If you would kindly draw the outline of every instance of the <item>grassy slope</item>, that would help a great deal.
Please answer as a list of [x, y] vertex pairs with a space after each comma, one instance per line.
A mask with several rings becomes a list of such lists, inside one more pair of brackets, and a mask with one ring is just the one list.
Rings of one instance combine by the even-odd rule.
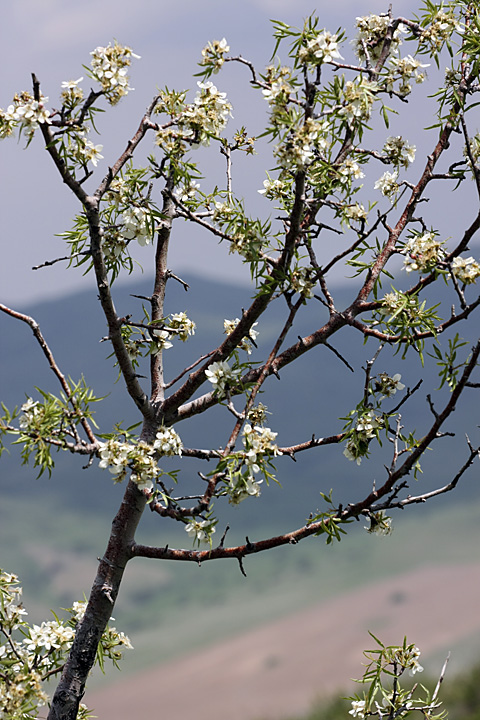
[[[115, 614], [118, 626], [133, 636], [137, 650], [126, 662], [125, 669], [180, 654], [192, 647], [198, 647], [359, 585], [423, 564], [475, 560], [479, 539], [478, 469], [473, 470], [446, 504], [436, 501], [427, 508], [412, 508], [397, 516], [394, 536], [383, 540], [368, 536], [358, 525], [339, 547], [326, 548], [321, 539], [311, 539], [294, 548], [285, 548], [246, 560], [247, 581], [233, 562], [206, 563], [201, 569], [188, 565], [136, 561], [130, 565]], [[27, 604], [35, 621], [45, 617], [50, 607], [68, 606], [89, 590], [122, 490], [94, 468], [86, 472], [69, 456], [59, 454], [56, 476], [35, 481], [35, 473], [19, 466], [15, 457], [2, 466], [0, 514], [0, 565], [19, 574], [25, 586]], [[338, 447], [304, 455], [296, 465], [286, 458], [278, 462], [283, 488], [265, 488], [261, 498], [229, 511], [222, 521], [234, 525], [228, 536], [232, 543], [242, 541], [246, 532], [252, 539], [303, 523], [308, 513], [320, 504], [319, 492], [335, 487], [335, 499], [357, 499], [383, 471], [381, 458], [357, 468], [346, 461]], [[289, 439], [283, 419], [294, 420], [294, 441], [331, 431], [336, 418], [347, 412], [363, 387], [362, 373], [351, 375], [329, 350], [321, 349], [303, 358], [299, 368], [282, 371], [280, 393], [265, 399], [273, 412], [272, 427], [279, 431], [279, 442]], [[117, 404], [118, 391], [104, 345], [97, 342], [105, 333], [94, 299], [84, 295], [37, 307], [35, 313], [64, 370], [76, 378], [83, 371], [101, 395], [112, 392], [98, 412], [104, 432], [110, 430], [113, 418], [134, 422], [129, 403]], [[23, 401], [25, 391], [32, 394], [34, 384], [55, 386], [27, 328], [1, 317], [3, 336], [10, 338], [4, 353], [5, 373], [2, 394], [10, 406]], [[248, 293], [231, 287], [226, 295], [223, 287], [211, 284], [206, 295], [198, 294], [193, 280], [191, 295], [177, 289], [171, 310], [187, 309], [199, 324], [199, 337], [209, 345], [221, 339], [223, 317], [236, 317], [248, 299]], [[461, 439], [452, 452], [452, 440], [447, 437], [426, 462], [420, 488], [449, 480], [448, 462], [457, 465], [456, 453], [464, 450]], [[138, 539], [157, 544], [186, 545], [186, 535], [147, 514]], [[225, 423], [221, 409], [210, 422], [199, 422], [190, 441], [187, 423], [178, 427], [183, 437], [197, 446], [205, 445]], [[410, 384], [418, 374], [418, 363], [401, 365], [399, 358], [386, 362]], [[260, 329], [267, 345], [272, 341], [276, 313]], [[126, 291], [119, 300], [119, 312], [132, 310]], [[346, 358], [354, 359], [362, 345], [345, 348]], [[186, 350], [195, 357], [207, 348], [187, 344]], [[477, 411], [473, 405], [465, 408], [472, 422]], [[226, 306], [219, 307], [219, 297], [226, 297]], [[62, 340], [58, 329], [67, 332]]]

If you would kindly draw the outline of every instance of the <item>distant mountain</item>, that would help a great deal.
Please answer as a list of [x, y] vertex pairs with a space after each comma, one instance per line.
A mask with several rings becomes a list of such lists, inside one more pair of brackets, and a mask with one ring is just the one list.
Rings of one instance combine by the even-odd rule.
[[[396, 514], [397, 530], [384, 546], [365, 534], [362, 522], [353, 524], [340, 549], [326, 548], [321, 538], [253, 557], [246, 562], [248, 582], [240, 575], [235, 563], [206, 563], [201, 572], [190, 564], [135, 561], [130, 565], [114, 615], [123, 630], [149, 628], [144, 652], [131, 662], [145, 663], [147, 658], [169, 657], [191, 646], [267, 620], [371, 577], [397, 573], [419, 565], [427, 550], [455, 562], [477, 547], [478, 466], [468, 472], [455, 492], [423, 507]], [[94, 463], [83, 470], [84, 459], [58, 452], [53, 476], [37, 479], [34, 469], [21, 465], [17, 447], [0, 461], [0, 566], [19, 574], [24, 584], [26, 605], [34, 622], [46, 618], [49, 608], [67, 607], [89, 589], [124, 489]], [[356, 501], [384, 478], [391, 448], [375, 449], [370, 460], [358, 467], [343, 456], [341, 447], [334, 445], [298, 454], [296, 463], [287, 457], [277, 459], [277, 476], [282, 486], [263, 487], [262, 496], [233, 508], [217, 502], [219, 537], [228, 522], [231, 544], [300, 526], [323, 502], [319, 493], [332, 490], [335, 502]], [[356, 370], [353, 374], [330, 348], [318, 347], [268, 381], [261, 398], [271, 413], [268, 425], [278, 433], [278, 445], [295, 443], [341, 431], [344, 417], [361, 400], [365, 376], [360, 368], [376, 349], [353, 331], [341, 331], [331, 344]], [[96, 418], [102, 432], [109, 432], [120, 419], [127, 427], [139, 418], [118, 377], [107, 343], [101, 342], [107, 330], [94, 292], [84, 292], [23, 309], [36, 318], [63, 372], [76, 380], [82, 375], [105, 400], [98, 404]], [[197, 324], [197, 334], [185, 344], [177, 343], [164, 355], [168, 379], [222, 342], [224, 318], [238, 318], [251, 299], [249, 290], [186, 276], [190, 290], [170, 281], [166, 312], [185, 311]], [[0, 398], [9, 408], [23, 403], [27, 394], [35, 397], [35, 386], [58, 393], [57, 383], [28, 326], [0, 314], [1, 361]], [[472, 392], [470, 402], [461, 404], [445, 429], [458, 432], [458, 437], [440, 439], [422, 464], [424, 472], [419, 481], [409, 481], [414, 494], [449, 481], [465, 456], [464, 428], [478, 425], [478, 406]], [[234, 418], [221, 406], [177, 426], [186, 447], [214, 447], [225, 441]], [[139, 530], [140, 541], [163, 545], [190, 546], [183, 527], [147, 512]], [[425, 395], [439, 384], [431, 369], [424, 372], [424, 386], [402, 410], [403, 423], [422, 432], [429, 420]], [[417, 356], [404, 361], [387, 348], [376, 362], [375, 371], [401, 372], [404, 384], [413, 386], [423, 371]], [[284, 300], [279, 297], [259, 323], [259, 352], [252, 355], [254, 361], [273, 344], [284, 317]], [[285, 344], [320, 327], [327, 315], [322, 305], [314, 303], [303, 309]], [[134, 287], [121, 287], [114, 293], [119, 314], [141, 318], [141, 302], [129, 294], [149, 295], [148, 281]], [[197, 471], [212, 468], [186, 458], [173, 458], [169, 467], [183, 468], [188, 492], [198, 487]], [[343, 288], [334, 294], [339, 310], [352, 301]], [[472, 506], [468, 520], [450, 511], [462, 504]], [[150, 630], [154, 625], [163, 637], [168, 629], [172, 641], [159, 643]], [[425, 518], [438, 514], [435, 541]], [[421, 511], [424, 522], [417, 526], [412, 521]]]
[[[261, 398], [272, 414], [268, 423], [277, 433], [280, 446], [342, 431], [344, 417], [362, 399], [364, 375], [360, 368], [375, 350], [373, 343], [364, 345], [359, 333], [345, 329], [332, 339], [332, 344], [356, 370], [353, 374], [331, 349], [319, 346], [281, 372], [280, 379], [270, 377]], [[95, 409], [101, 432], [109, 432], [115, 422], [122, 420], [126, 426], [138, 421], [138, 415], [114, 369], [109, 344], [101, 341], [106, 333], [106, 326], [95, 293], [86, 291], [24, 309], [37, 320], [63, 372], [76, 380], [83, 375], [99, 396], [107, 396]], [[262, 498], [234, 509], [234, 519], [247, 529], [265, 524], [265, 512], [275, 526], [296, 525], [320, 504], [320, 492], [334, 491], [334, 498], [343, 502], [357, 499], [375, 481], [380, 482], [385, 475], [382, 463], [388, 461], [390, 447], [372, 452], [372, 461], [364, 461], [360, 467], [352, 464], [342, 455], [342, 447], [335, 445], [298, 454], [295, 464], [289, 457], [277, 459], [278, 477], [284, 489], [265, 488]], [[178, 343], [164, 354], [168, 379], [223, 340], [223, 318], [237, 318], [252, 299], [248, 289], [187, 277], [190, 288], [187, 293], [175, 280], [169, 281], [166, 312], [186, 310], [197, 325], [197, 334], [186, 343]], [[114, 511], [113, 491], [109, 478], [95, 467], [82, 471], [82, 460], [60, 452], [56, 457], [57, 467], [51, 478], [35, 479], [36, 474], [30, 467], [18, 467], [18, 453], [1, 458], [1, 492], [18, 497], [39, 497], [47, 486], [64, 502], [94, 512]], [[36, 387], [58, 393], [58, 384], [27, 325], [1, 314], [2, 366], [0, 397], [7, 406], [21, 405], [27, 394], [35, 397]], [[465, 449], [463, 428], [478, 425], [477, 409], [471, 397], [470, 404], [461, 404], [446, 430], [462, 429], [458, 437], [438, 440], [433, 453], [427, 453], [420, 486], [412, 480], [414, 492], [448, 481]], [[417, 357], [412, 354], [404, 362], [387, 347], [377, 361], [373, 371], [401, 372], [403, 382], [410, 387], [424, 373], [424, 386], [402, 409], [403, 423], [422, 432], [430, 418], [425, 412], [426, 394], [438, 385], [438, 378], [431, 376], [432, 370], [423, 370]], [[206, 414], [180, 424], [178, 428], [186, 447], [215, 447], [225, 440], [234, 419], [225, 408], [214, 408]], [[284, 302], [282, 298], [274, 302], [259, 323], [259, 350], [270, 348], [284, 319]], [[325, 307], [312, 303], [298, 314], [298, 322], [287, 337], [286, 346], [321, 326], [326, 317]], [[148, 295], [151, 283], [145, 281], [138, 287], [121, 286], [115, 293], [118, 312], [122, 315], [132, 313], [139, 321], [142, 316], [141, 301], [129, 294]], [[471, 477], [456, 492], [456, 501], [478, 494]], [[340, 310], [350, 302], [345, 288], [334, 293]], [[193, 479], [200, 465], [190, 460], [181, 460]], [[252, 361], [262, 356], [254, 351]]]

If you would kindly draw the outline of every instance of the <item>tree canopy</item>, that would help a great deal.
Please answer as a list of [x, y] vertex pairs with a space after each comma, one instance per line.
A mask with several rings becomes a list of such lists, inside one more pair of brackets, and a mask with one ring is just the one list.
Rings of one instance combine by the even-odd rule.
[[[331, 32], [312, 14], [300, 29], [274, 21], [272, 57], [261, 72], [222, 39], [209, 42], [201, 53], [196, 91], [162, 89], [155, 95], [118, 157], [105, 159], [94, 137], [98, 112], [115, 107], [130, 90], [129, 66], [140, 57], [118, 42], [94, 49], [85, 72], [94, 89], [83, 90], [83, 78], [63, 82], [59, 102], [52, 104], [35, 74], [31, 91], [19, 92], [0, 114], [0, 137], [19, 135], [27, 145], [41, 141], [60, 178], [78, 201], [79, 209], [71, 228], [63, 233], [68, 255], [44, 263], [64, 262], [94, 275], [119, 391], [128, 393], [139, 420], [131, 427], [97, 428], [93, 417], [97, 398], [86, 379], [71, 380], [33, 317], [1, 304], [5, 314], [29, 325], [59, 384], [58, 395], [40, 389], [17, 409], [4, 409], [0, 436], [14, 435], [24, 459], [43, 473], [54, 472], [55, 451], [71, 453], [73, 462], [96, 463], [126, 488], [87, 603], [72, 603], [69, 618], [31, 627], [23, 618], [17, 577], [2, 572], [2, 692], [6, 695], [4, 717], [35, 717], [38, 705], [47, 701], [42, 682], [61, 672], [48, 718], [88, 717], [81, 703], [91, 666], [110, 657], [115, 664], [130, 640], [108, 625], [127, 563], [136, 557], [199, 563], [221, 558], [236, 559], [243, 574], [247, 556], [317, 535], [332, 543], [348, 533], [348, 524], [363, 517], [371, 534], [389, 534], [392, 512], [452, 491], [480, 456], [476, 427], [461, 429], [468, 435], [450, 478], [432, 490], [412, 493], [409, 482], [420, 475], [423, 455], [443, 441], [457, 404], [477, 397], [480, 339], [472, 318], [480, 303], [475, 283], [480, 275], [480, 264], [469, 252], [480, 224], [480, 137], [472, 119], [479, 87], [480, 9], [477, 2], [427, 2], [415, 18], [396, 16], [392, 12], [356, 18], [356, 35], [350, 43], [345, 31]], [[235, 318], [225, 318], [214, 347], [167, 375], [163, 359], [181, 343], [194, 343], [195, 320], [181, 308], [167, 315], [164, 304], [171, 283], [187, 284], [168, 265], [169, 244], [188, 227], [202, 229], [214, 265], [213, 239], [239, 255], [251, 280], [252, 300]], [[361, 381], [347, 415], [330, 418], [330, 435], [295, 438], [295, 417], [289, 444], [278, 444], [274, 418], [261, 400], [264, 387], [282, 377], [282, 370], [310, 352], [333, 353], [343, 367], [360, 370]], [[317, 454], [324, 509], [313, 509], [303, 525], [275, 535], [231, 545], [221, 514], [224, 504], [251, 503], [276, 480], [276, 467], [306, 452]], [[421, 671], [415, 644], [386, 647], [378, 640], [364, 678], [370, 690], [352, 699], [352, 716], [403, 716], [413, 709], [436, 713], [438, 689], [418, 699], [399, 686], [402, 673]], [[445, 62], [449, 62], [435, 97], [436, 110], [427, 139], [428, 155], [419, 158], [415, 144], [402, 135], [387, 135], [391, 116], [410, 112], [409, 100], [422, 90], [428, 68]], [[254, 138], [247, 127], [232, 127], [234, 112], [227, 93], [216, 86], [233, 62], [244, 67], [246, 83], [265, 99], [265, 129]], [[369, 487], [354, 488], [347, 504], [336, 501], [334, 488], [322, 486], [322, 448], [338, 445], [339, 462], [351, 462], [352, 478], [361, 462], [373, 464]], [[152, 293], [133, 296], [130, 313], [120, 316], [115, 305], [116, 279], [138, 272], [131, 248], [140, 245], [153, 269]], [[137, 543], [136, 531], [146, 507], [165, 522], [183, 525], [189, 549]], [[181, 428], [193, 418], [220, 407], [224, 415], [224, 433], [210, 448], [185, 447]], [[235, 194], [237, 157], [253, 162], [257, 151], [269, 166], [262, 188], [252, 188], [265, 199], [265, 213], [256, 213], [256, 201]], [[447, 184], [454, 209], [455, 193], [473, 192], [469, 211], [458, 217], [455, 237], [447, 238], [442, 231], [438, 203]], [[398, 364], [410, 354], [418, 357], [418, 381], [407, 387], [400, 374], [381, 367], [386, 348], [393, 348]], [[422, 377], [430, 379], [421, 422], [405, 427], [401, 409], [422, 392]], [[265, 352], [258, 340], [273, 304], [283, 307], [282, 326]], [[336, 338], [345, 333], [363, 338], [370, 352], [368, 363], [337, 347]], [[305, 307], [317, 306], [319, 321], [304, 335], [295, 332]], [[331, 277], [348, 276], [349, 301], [340, 306]], [[190, 460], [204, 463], [192, 493]], [[225, 163], [222, 175], [210, 170], [212, 155]], [[178, 471], [167, 464], [171, 456], [178, 460]]]

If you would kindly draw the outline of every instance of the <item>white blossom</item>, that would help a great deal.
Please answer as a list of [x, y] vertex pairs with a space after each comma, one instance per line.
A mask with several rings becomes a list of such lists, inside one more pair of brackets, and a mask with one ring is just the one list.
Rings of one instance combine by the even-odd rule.
[[66, 89], [73, 89], [77, 87], [79, 83], [83, 81], [83, 77], [81, 77], [76, 80], [64, 81], [61, 84], [61, 88]]
[[362, 77], [359, 81], [346, 81], [344, 91], [344, 102], [343, 107], [339, 110], [340, 115], [344, 115], [350, 125], [357, 120], [368, 120], [371, 114], [372, 106], [379, 87], [377, 83], [372, 81], [367, 80]]
[[[360, 60], [367, 60], [367, 55], [371, 63], [375, 63], [380, 58], [390, 21], [390, 18], [388, 14], [377, 15], [372, 13], [370, 16], [356, 17], [356, 26], [359, 31], [356, 38], [353, 42], [356, 53]], [[394, 32], [390, 48], [391, 53], [397, 53], [401, 42], [401, 34], [405, 31], [401, 24]]]
[[[248, 332], [248, 337], [244, 337], [237, 346], [239, 348], [245, 351], [249, 354], [253, 353], [252, 352], [252, 344], [249, 339], [255, 342], [257, 338], [259, 333], [254, 329], [258, 324], [257, 322], [253, 324]], [[227, 335], [230, 335], [234, 330], [240, 321], [238, 317], [233, 320], [224, 319], [224, 330]]]
[[444, 259], [445, 255], [443, 248], [443, 241], [438, 240], [436, 233], [431, 232], [415, 235], [409, 239], [404, 248], [403, 252], [406, 256], [404, 262], [404, 269], [408, 272], [414, 271], [421, 272], [430, 272], [436, 267], [438, 263]]
[[302, 266], [303, 267], [297, 267], [291, 274], [290, 286], [293, 291], [298, 293], [308, 300], [313, 297], [314, 293], [313, 291], [316, 283], [315, 279], [312, 279], [310, 269]]
[[367, 220], [368, 213], [363, 204], [359, 204], [358, 202], [353, 205], [349, 205], [345, 207], [344, 212], [344, 216], [350, 220], [356, 221], [358, 222], [362, 221]]
[[375, 390], [381, 393], [381, 399], [394, 396], [398, 390], [402, 390], [406, 387], [401, 381], [401, 374], [397, 373], [391, 377], [386, 373], [380, 373], [375, 382]]
[[269, 104], [271, 111], [271, 122], [274, 127], [278, 124], [283, 125], [284, 121], [284, 112], [288, 101], [295, 89], [295, 81], [292, 75], [292, 69], [287, 66], [279, 66], [269, 65], [266, 69], [263, 78], [266, 85], [262, 90], [262, 94]]
[[0, 137], [4, 138], [12, 134], [16, 126], [20, 125], [29, 141], [32, 139], [35, 132], [38, 128], [40, 124], [51, 124], [50, 114], [44, 105], [48, 102], [48, 98], [41, 95], [38, 101], [29, 93], [24, 90], [20, 95], [16, 94], [11, 105], [7, 109], [7, 111], [0, 111]]
[[177, 432], [172, 427], [162, 427], [156, 434], [156, 438], [153, 446], [155, 450], [164, 456], [168, 456], [181, 455], [182, 453], [183, 444]]
[[186, 182], [181, 186], [177, 188], [174, 193], [175, 197], [182, 202], [186, 202], [193, 199], [200, 188], [200, 183], [199, 183], [192, 179], [191, 179], [187, 182]]
[[269, 178], [263, 181], [263, 189], [258, 190], [259, 194], [265, 195], [266, 198], [271, 199], [281, 199], [288, 188], [288, 184], [282, 180]]
[[354, 717], [365, 718], [366, 700], [353, 700], [351, 704], [352, 704], [352, 709], [348, 712]]
[[41, 622], [43, 623], [39, 626], [35, 624], [30, 628], [29, 636], [23, 640], [30, 652], [39, 652], [43, 648], [47, 651], [54, 649], [58, 649], [63, 645], [69, 646], [73, 640], [74, 634], [73, 629], [60, 623], [56, 621]]
[[39, 414], [40, 410], [40, 404], [32, 399], [30, 396], [27, 400], [21, 407], [23, 414], [19, 419], [19, 427], [23, 430], [29, 430], [31, 424]]
[[397, 171], [391, 173], [387, 171], [375, 182], [374, 189], [379, 189], [383, 195], [390, 198], [398, 192], [399, 186], [397, 182], [398, 178], [398, 174]]
[[396, 661], [402, 666], [407, 669], [409, 669], [409, 674], [412, 676], [418, 672], [422, 672], [423, 668], [418, 661], [421, 653], [418, 647], [412, 645], [404, 649], [405, 648], [400, 648], [396, 651], [395, 656]]
[[346, 159], [338, 171], [341, 175], [354, 180], [363, 178], [365, 176], [359, 165], [354, 161], [350, 159]]
[[355, 429], [357, 433], [364, 434], [367, 439], [375, 437], [376, 432], [383, 424], [382, 419], [375, 415], [373, 411], [368, 411], [360, 417]]
[[373, 410], [368, 410], [358, 415], [356, 424], [352, 432], [350, 432], [343, 453], [348, 460], [353, 461], [360, 465], [362, 458], [368, 454], [368, 449], [370, 440], [377, 436], [379, 430], [383, 425], [383, 418], [375, 414]]
[[210, 137], [219, 135], [226, 125], [233, 109], [224, 92], [220, 92], [212, 82], [196, 82], [199, 89], [192, 105], [187, 106], [182, 115], [179, 124], [184, 138], [189, 138], [194, 146], [203, 145], [207, 147], [210, 143]]
[[133, 88], [129, 86], [129, 78], [126, 70], [131, 63], [131, 58], [139, 59], [139, 56], [132, 52], [131, 48], [126, 46], [122, 46], [115, 42], [114, 47], [110, 44], [106, 47], [98, 47], [89, 54], [92, 56], [91, 63], [91, 76], [101, 84], [102, 89], [110, 104], [114, 105]]
[[211, 534], [215, 533], [215, 528], [211, 521], [207, 520], [193, 520], [185, 526], [185, 530], [189, 536], [193, 538], [194, 542], [200, 544], [211, 543]]
[[452, 263], [452, 270], [454, 275], [461, 283], [468, 284], [475, 283], [477, 278], [480, 277], [480, 264], [472, 257], [467, 258], [455, 257]]
[[205, 372], [206, 376], [220, 396], [224, 395], [227, 385], [234, 385], [237, 381], [241, 371], [240, 369], [232, 369], [229, 365], [227, 361], [219, 361], [211, 364]]
[[207, 44], [202, 51], [202, 65], [210, 65], [213, 69], [214, 74], [218, 73], [224, 62], [224, 57], [225, 53], [229, 52], [230, 48], [225, 37], [220, 41], [216, 40]]
[[399, 58], [394, 57], [390, 59], [390, 70], [386, 82], [386, 89], [390, 92], [394, 90], [394, 84], [396, 80], [400, 80], [398, 91], [402, 96], [406, 96], [411, 92], [412, 88], [410, 80], [414, 80], [416, 84], [423, 83], [426, 78], [426, 74], [420, 70], [429, 66], [429, 64], [423, 64], [411, 55], [405, 57]]
[[127, 240], [136, 239], [140, 246], [144, 246], [148, 244], [152, 241], [152, 229], [149, 220], [149, 212], [144, 208], [139, 206], [131, 205], [120, 215], [120, 221], [123, 225], [121, 232], [122, 237]]
[[436, 14], [431, 24], [423, 30], [421, 38], [423, 42], [426, 42], [430, 45], [433, 52], [440, 50], [444, 42], [450, 38], [454, 31], [461, 33], [462, 29], [460, 24], [456, 18], [453, 10], [447, 11], [439, 10]]
[[380, 536], [389, 536], [392, 532], [392, 519], [386, 515], [384, 511], [379, 511], [375, 513], [371, 513], [369, 517], [370, 521], [370, 526], [364, 526], [368, 533], [373, 534]]
[[172, 315], [169, 324], [169, 328], [177, 330], [175, 334], [180, 340], [184, 342], [191, 336], [195, 334], [196, 324], [188, 318], [185, 312], [180, 313], [176, 313]]
[[383, 150], [386, 155], [388, 160], [397, 166], [402, 166], [406, 168], [415, 160], [416, 147], [413, 145], [409, 145], [407, 141], [402, 138], [402, 136], [398, 136], [394, 137], [389, 137], [385, 143]]
[[324, 30], [315, 37], [308, 41], [306, 46], [300, 48], [298, 55], [299, 62], [307, 64], [314, 65], [331, 62], [337, 59], [343, 59], [338, 49], [338, 39], [337, 35]]
[[120, 443], [118, 440], [110, 439], [105, 443], [101, 443], [99, 451], [100, 458], [99, 467], [103, 469], [108, 468], [109, 472], [115, 477], [115, 482], [120, 482], [125, 477], [129, 459], [129, 453], [130, 447], [128, 443]]

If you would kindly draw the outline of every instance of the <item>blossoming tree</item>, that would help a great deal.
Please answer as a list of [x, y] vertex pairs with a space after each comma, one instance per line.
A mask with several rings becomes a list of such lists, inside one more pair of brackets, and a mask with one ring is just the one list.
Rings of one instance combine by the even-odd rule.
[[[87, 603], [73, 603], [69, 618], [30, 627], [25, 619], [17, 577], [5, 571], [0, 575], [0, 682], [3, 718], [36, 717], [37, 708], [47, 700], [42, 683], [61, 672], [48, 717], [57, 720], [89, 716], [81, 702], [94, 661], [118, 660], [129, 639], [108, 625], [126, 566], [135, 557], [199, 563], [220, 558], [236, 558], [242, 571], [246, 556], [316, 535], [338, 540], [351, 520], [366, 517], [370, 533], [389, 533], [392, 511], [452, 490], [480, 453], [468, 437], [456, 471], [447, 484], [419, 495], [409, 494], [409, 478], [418, 472], [423, 453], [440, 440], [457, 403], [477, 390], [480, 338], [461, 339], [459, 333], [480, 304], [474, 289], [480, 267], [468, 248], [480, 225], [480, 201], [470, 208], [448, 243], [425, 202], [440, 185], [472, 182], [480, 199], [480, 138], [468, 125], [480, 77], [479, 3], [462, 0], [437, 4], [428, 0], [418, 18], [412, 19], [388, 13], [357, 18], [353, 61], [343, 58], [349, 50], [345, 33], [332, 34], [312, 15], [300, 30], [274, 22], [274, 60], [261, 73], [244, 57], [231, 54], [226, 39], [209, 43], [203, 50], [196, 95], [165, 89], [155, 96], [123, 152], [101, 171], [102, 146], [91, 141], [95, 112], [103, 101], [114, 107], [130, 90], [128, 68], [136, 54], [118, 43], [93, 50], [88, 75], [97, 87], [85, 95], [79, 80], [63, 82], [59, 104], [51, 104], [33, 75], [33, 91], [20, 93], [0, 116], [0, 135], [4, 138], [17, 132], [29, 142], [43, 140], [46, 153], [80, 205], [72, 229], [64, 234], [70, 264], [93, 272], [116, 364], [142, 425], [138, 437], [132, 428], [97, 431], [91, 420], [94, 395], [85, 382], [68, 381], [34, 319], [1, 304], [1, 311], [30, 326], [61, 387], [58, 395], [45, 392], [27, 400], [18, 411], [4, 409], [0, 435], [13, 434], [40, 471], [53, 469], [52, 450], [62, 450], [98, 463], [118, 482], [126, 481], [125, 493]], [[326, 494], [326, 509], [312, 514], [302, 527], [274, 536], [232, 547], [217, 531], [223, 503], [253, 502], [275, 474], [275, 465], [304, 452], [320, 454], [325, 446], [338, 445], [341, 460], [360, 464], [382, 440], [392, 450], [381, 481], [343, 506]], [[164, 374], [163, 355], [195, 334], [195, 322], [181, 310], [167, 316], [163, 307], [169, 284], [180, 280], [168, 267], [169, 242], [181, 220], [199, 227], [242, 257], [256, 290], [251, 304], [220, 329], [218, 345], [168, 379]], [[375, 347], [363, 373], [360, 400], [343, 421], [332, 419], [332, 435], [279, 447], [258, 394], [273, 375], [315, 348], [333, 350], [344, 364], [351, 362], [330, 344], [341, 329], [362, 336]], [[233, 108], [209, 78], [229, 63], [242, 64], [251, 87], [263, 95], [268, 113], [263, 139], [270, 141], [275, 169], [259, 191], [274, 208], [272, 220], [249, 215], [246, 201], [233, 194], [231, 158], [240, 153], [252, 156], [258, 143], [245, 128], [226, 130]], [[419, 700], [400, 688], [399, 677], [406, 669], [421, 670], [415, 645], [387, 648], [380, 643], [363, 678], [371, 690], [352, 699], [352, 716], [388, 714], [392, 719], [415, 709], [434, 713], [438, 692]], [[416, 147], [401, 135], [380, 143], [368, 124], [379, 116], [388, 128], [390, 108], [406, 113], [413, 84], [422, 84], [430, 60], [437, 64], [444, 49], [450, 53], [444, 83], [437, 93], [436, 133], [426, 160], [415, 159]], [[396, 348], [398, 360], [410, 352], [433, 364], [450, 393], [440, 406], [429, 397], [427, 427], [421, 436], [403, 426], [399, 410], [420, 387], [406, 388], [398, 372], [391, 375], [379, 367], [384, 346]], [[154, 247], [154, 282], [142, 312], [120, 317], [114, 303], [116, 277], [135, 271], [130, 251], [135, 244]], [[224, 408], [226, 433], [211, 450], [183, 446], [181, 424], [217, 406]], [[194, 548], [144, 546], [136, 541], [136, 530], [147, 505], [162, 523], [182, 524]], [[272, 303], [284, 304], [284, 324], [265, 356], [252, 362], [263, 315]], [[175, 455], [187, 469], [191, 458], [210, 462], [194, 496], [182, 494], [182, 472], [169, 472], [161, 461]], [[287, 337], [304, 305], [319, 303], [328, 311], [328, 320], [291, 344]], [[204, 154], [220, 152], [226, 161], [226, 180], [223, 188], [202, 174]], [[330, 278], [340, 268], [349, 269], [351, 301], [340, 308]], [[437, 282], [447, 287], [447, 306], [429, 305], [424, 292]], [[144, 168], [135, 163], [137, 149], [149, 142], [153, 153]], [[326, 258], [328, 232], [339, 238]], [[460, 155], [451, 142], [454, 136], [463, 138]], [[369, 186], [360, 183], [369, 171], [375, 173]], [[412, 182], [403, 174], [415, 162]], [[172, 479], [179, 491], [167, 489]]]

